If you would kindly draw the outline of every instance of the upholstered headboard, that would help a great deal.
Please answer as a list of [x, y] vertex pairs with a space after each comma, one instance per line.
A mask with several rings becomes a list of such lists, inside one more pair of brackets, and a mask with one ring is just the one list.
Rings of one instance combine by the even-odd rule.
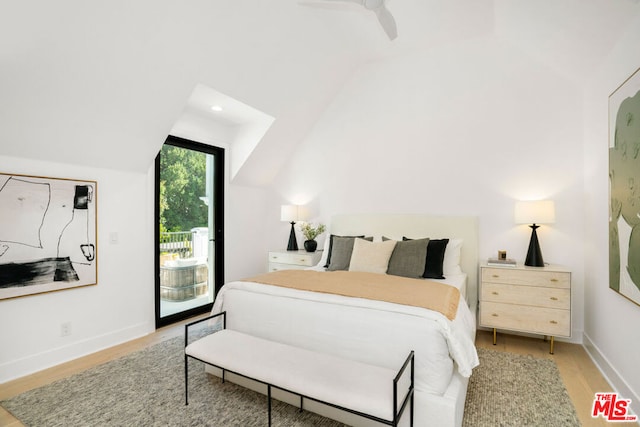
[[475, 313], [478, 299], [478, 224], [477, 217], [457, 216], [433, 216], [418, 214], [341, 214], [333, 216], [329, 228], [329, 233], [341, 235], [361, 235], [384, 236], [398, 240], [405, 236], [411, 238], [429, 237], [434, 239], [443, 238], [458, 238], [463, 239], [460, 264], [463, 272], [468, 275], [467, 290], [467, 301], [471, 309]]

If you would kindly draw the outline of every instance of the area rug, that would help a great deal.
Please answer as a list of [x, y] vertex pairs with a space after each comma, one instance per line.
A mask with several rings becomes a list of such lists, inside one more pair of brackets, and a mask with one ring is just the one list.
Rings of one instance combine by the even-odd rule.
[[464, 427], [487, 426], [568, 426], [577, 426], [581, 425], [573, 405], [561, 379], [556, 363], [550, 359], [535, 358], [529, 355], [519, 355], [482, 349], [478, 349], [480, 366], [474, 369], [469, 383], [463, 423]]
[[[266, 426], [266, 396], [206, 375], [202, 362], [191, 361], [190, 369], [189, 406], [184, 406], [183, 359], [183, 338], [175, 338], [4, 401], [1, 405], [28, 427], [79, 426]], [[475, 369], [470, 382], [465, 413], [464, 425], [469, 427], [498, 426], [579, 426], [578, 419], [553, 361], [479, 349], [481, 365]], [[341, 426], [341, 424], [306, 411], [301, 413], [295, 407], [273, 400], [273, 426]]]

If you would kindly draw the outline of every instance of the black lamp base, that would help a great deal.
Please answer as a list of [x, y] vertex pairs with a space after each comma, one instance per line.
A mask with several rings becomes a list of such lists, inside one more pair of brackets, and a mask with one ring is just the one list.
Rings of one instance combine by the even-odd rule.
[[532, 232], [529, 246], [525, 262], [525, 266], [540, 267], [544, 267], [544, 263], [542, 255], [537, 236], [536, 229], [540, 227], [535, 224], [529, 226], [532, 228]]
[[291, 229], [288, 243], [287, 250], [292, 251], [297, 251], [298, 249], [297, 241], [294, 228], [295, 222], [291, 221]]

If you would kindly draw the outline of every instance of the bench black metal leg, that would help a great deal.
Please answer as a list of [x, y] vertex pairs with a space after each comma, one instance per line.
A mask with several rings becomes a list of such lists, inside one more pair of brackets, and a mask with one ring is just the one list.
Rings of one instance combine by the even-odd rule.
[[411, 408], [410, 415], [410, 427], [413, 427], [414, 423], [414, 396], [412, 393], [410, 400], [410, 410]]
[[188, 405], [188, 356], [185, 354], [184, 358], [185, 362], [185, 406]]
[[303, 411], [303, 397], [304, 396], [300, 395], [300, 405], [299, 412], [302, 413]]
[[271, 400], [271, 385], [267, 385], [268, 393], [268, 423], [269, 427], [271, 427], [271, 415], [272, 411]]

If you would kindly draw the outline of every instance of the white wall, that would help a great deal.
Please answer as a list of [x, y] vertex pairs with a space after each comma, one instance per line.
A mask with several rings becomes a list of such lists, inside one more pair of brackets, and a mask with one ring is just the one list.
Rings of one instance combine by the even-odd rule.
[[[92, 168], [0, 156], [0, 171], [10, 173], [97, 181], [98, 250], [98, 285], [0, 301], [0, 372], [0, 383], [131, 339], [148, 333], [154, 329], [153, 233], [152, 228], [153, 208], [153, 175]], [[71, 322], [71, 336], [61, 337], [60, 329], [62, 322]], [[118, 243], [110, 243], [109, 235], [117, 232]]]
[[[572, 341], [581, 341], [583, 324], [583, 222], [575, 207], [583, 205], [582, 110], [582, 91], [564, 78], [495, 38], [480, 38], [428, 52], [362, 66], [351, 78], [277, 178], [270, 212], [279, 212], [277, 204], [297, 201], [310, 203], [313, 220], [327, 222], [336, 213], [372, 212], [477, 215], [479, 219], [481, 260], [496, 255], [497, 250], [506, 249], [509, 256], [524, 261], [531, 229], [513, 222], [514, 200], [521, 198], [550, 198], [556, 201], [556, 223], [538, 230], [545, 261], [565, 265], [573, 271], [573, 292]], [[288, 226], [281, 223], [271, 229], [270, 245], [284, 247]], [[269, 219], [278, 224], [274, 213]]]
[[267, 272], [268, 257], [267, 253], [269, 249], [265, 216], [267, 201], [267, 192], [261, 188], [230, 185], [226, 205], [227, 217], [225, 229], [225, 249], [226, 269], [225, 273], [226, 281], [236, 280]]
[[638, 18], [595, 74], [587, 89], [585, 97], [585, 174], [584, 181], [586, 198], [584, 211], [586, 236], [585, 289], [585, 345], [607, 375], [613, 386], [626, 398], [631, 398], [635, 414], [640, 413], [640, 366], [637, 361], [640, 350], [640, 307], [609, 289], [608, 256], [608, 199], [608, 96], [640, 66], [640, 18]]

